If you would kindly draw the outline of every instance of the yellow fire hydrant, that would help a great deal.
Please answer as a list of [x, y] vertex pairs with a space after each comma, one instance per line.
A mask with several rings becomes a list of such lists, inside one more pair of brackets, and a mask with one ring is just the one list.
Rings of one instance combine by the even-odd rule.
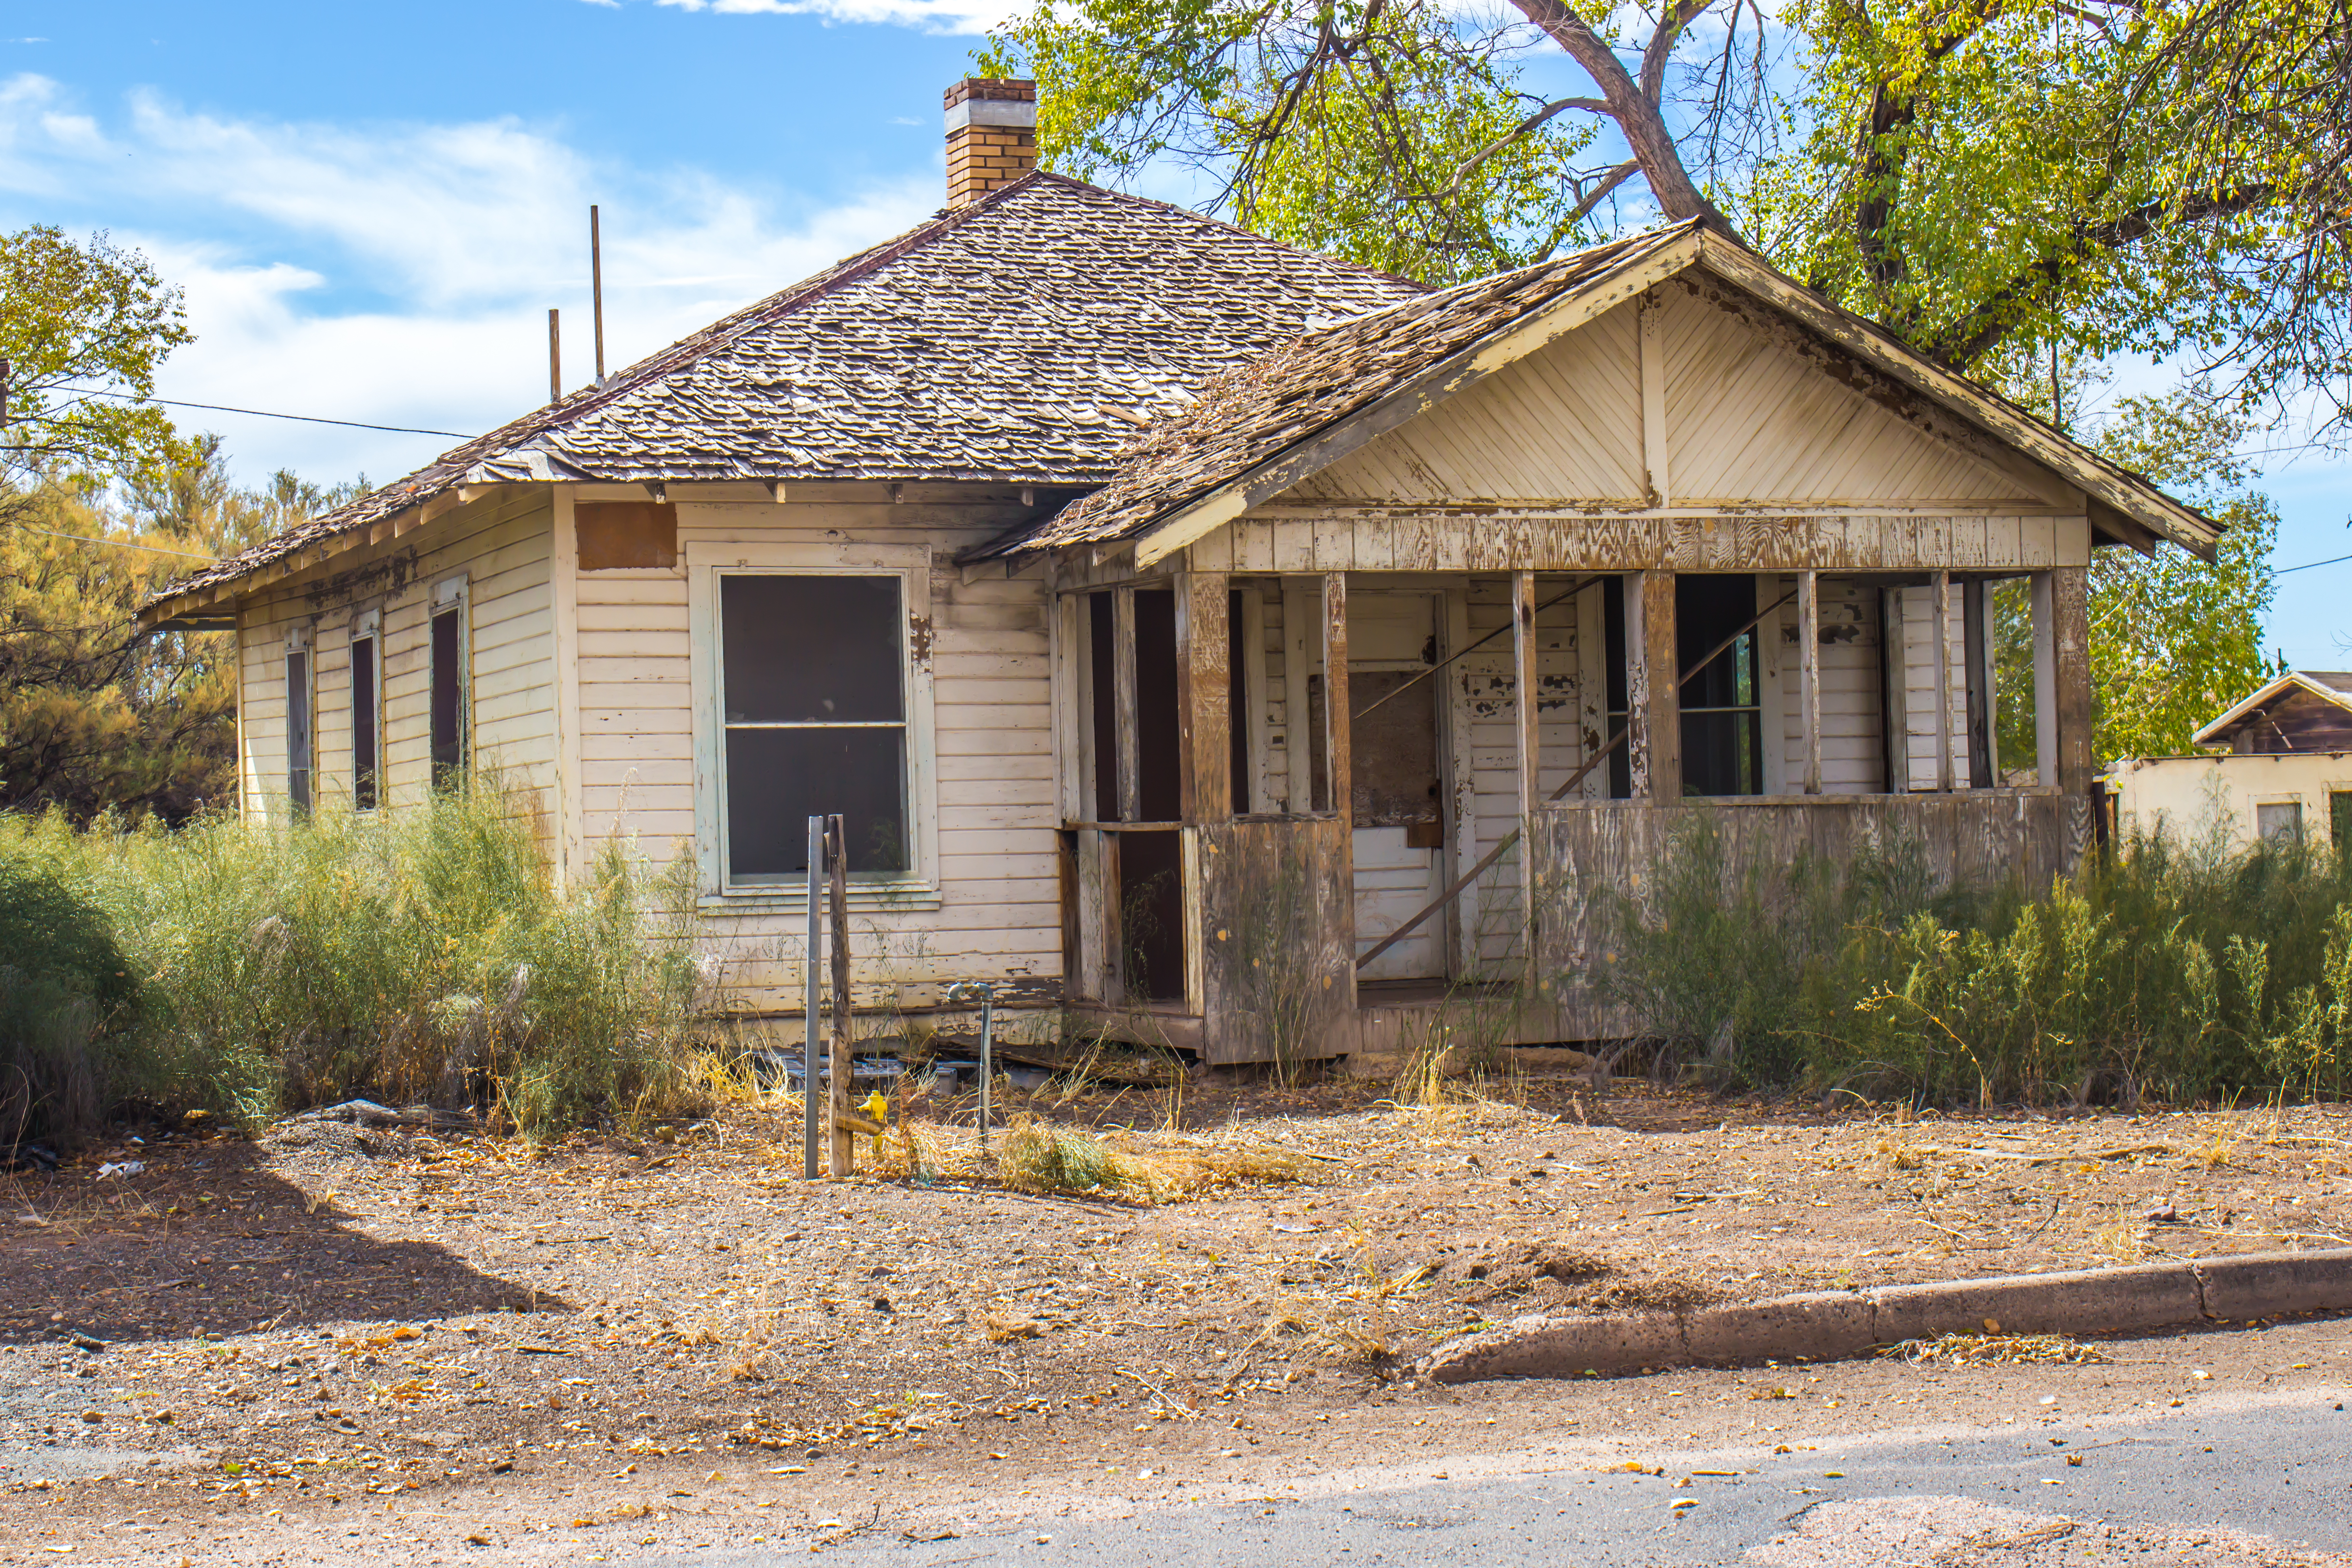
[[882, 1140], [888, 1124], [889, 1101], [878, 1089], [871, 1092], [863, 1105], [867, 1120], [875, 1124], [876, 1130], [870, 1135], [873, 1159], [878, 1163], [881, 1160], [883, 1149]]

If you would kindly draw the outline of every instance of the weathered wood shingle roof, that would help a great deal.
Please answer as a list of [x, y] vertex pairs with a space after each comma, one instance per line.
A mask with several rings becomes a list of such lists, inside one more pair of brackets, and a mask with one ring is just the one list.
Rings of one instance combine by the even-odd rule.
[[1690, 230], [1690, 225], [1677, 225], [1393, 304], [1386, 310], [1328, 326], [1218, 377], [1191, 405], [1175, 410], [1132, 443], [1116, 479], [1035, 527], [973, 552], [975, 557], [1122, 540], [1371, 404], [1404, 382], [1588, 282]]
[[416, 472], [169, 586], [153, 604], [231, 582], [260, 567], [421, 504], [461, 484], [562, 480], [985, 480], [1046, 485], [1101, 484], [1140, 427], [1183, 404], [1213, 377], [1306, 331], [1423, 293], [1416, 284], [1286, 246], [1172, 206], [1039, 172], [764, 300], [609, 378], [458, 447]]

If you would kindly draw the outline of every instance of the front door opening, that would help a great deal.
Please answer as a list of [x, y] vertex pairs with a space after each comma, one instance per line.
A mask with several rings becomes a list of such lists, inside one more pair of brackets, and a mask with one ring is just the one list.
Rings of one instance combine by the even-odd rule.
[[[1427, 906], [1442, 887], [1445, 835], [1440, 766], [1439, 700], [1444, 685], [1428, 674], [1438, 656], [1435, 595], [1369, 592], [1351, 595], [1348, 605], [1351, 848], [1358, 952], [1365, 951]], [[1360, 973], [1360, 980], [1441, 979], [1445, 973], [1444, 919], [1432, 919]]]

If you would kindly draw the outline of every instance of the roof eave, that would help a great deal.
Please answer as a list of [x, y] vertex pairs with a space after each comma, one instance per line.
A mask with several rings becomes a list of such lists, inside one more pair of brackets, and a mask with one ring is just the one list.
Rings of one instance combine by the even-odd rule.
[[1702, 261], [1708, 270], [1764, 300], [1886, 374], [2010, 443], [2130, 521], [2211, 563], [2223, 529], [2211, 520], [2116, 467], [1997, 395], [1942, 367], [1879, 328], [1780, 274], [1744, 247], [1720, 234], [1706, 233], [1702, 243]]
[[2229, 732], [2288, 689], [2296, 688], [2352, 711], [2352, 695], [2308, 679], [2301, 671], [2290, 671], [2271, 680], [2193, 733], [2190, 742], [2200, 745], [2221, 743]]

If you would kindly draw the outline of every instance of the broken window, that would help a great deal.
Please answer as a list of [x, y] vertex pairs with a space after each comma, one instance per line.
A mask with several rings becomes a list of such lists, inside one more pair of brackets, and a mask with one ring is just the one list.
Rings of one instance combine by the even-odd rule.
[[466, 766], [468, 763], [468, 680], [466, 676], [466, 583], [443, 583], [433, 595], [433, 699], [430, 702], [430, 727], [433, 731], [433, 786], [437, 790], [456, 790], [466, 783]]
[[[1686, 795], [1745, 795], [1763, 792], [1762, 701], [1757, 627], [1748, 624], [1724, 649], [1683, 680], [1680, 689], [1683, 793]], [[1675, 579], [1677, 668], [1686, 670], [1736, 628], [1754, 620], [1758, 609], [1755, 578], [1744, 575], [1680, 574]]]
[[352, 687], [352, 772], [354, 810], [371, 811], [379, 805], [380, 773], [380, 724], [381, 684], [377, 623], [371, 619], [351, 641], [349, 658]]
[[290, 642], [285, 661], [287, 705], [288, 788], [290, 804], [297, 813], [308, 813], [312, 806], [313, 768], [313, 693], [311, 679], [311, 658], [307, 643]]
[[807, 874], [806, 825], [809, 816], [842, 815], [851, 874], [903, 873], [910, 869], [904, 588], [898, 574], [731, 573], [719, 577], [721, 712], [723, 719], [726, 858], [730, 878], [736, 882], [799, 879]]
[[2303, 836], [2302, 805], [2299, 801], [2257, 803], [2256, 809], [2256, 826], [2259, 837], [2266, 843], [2281, 845], [2299, 843]]

